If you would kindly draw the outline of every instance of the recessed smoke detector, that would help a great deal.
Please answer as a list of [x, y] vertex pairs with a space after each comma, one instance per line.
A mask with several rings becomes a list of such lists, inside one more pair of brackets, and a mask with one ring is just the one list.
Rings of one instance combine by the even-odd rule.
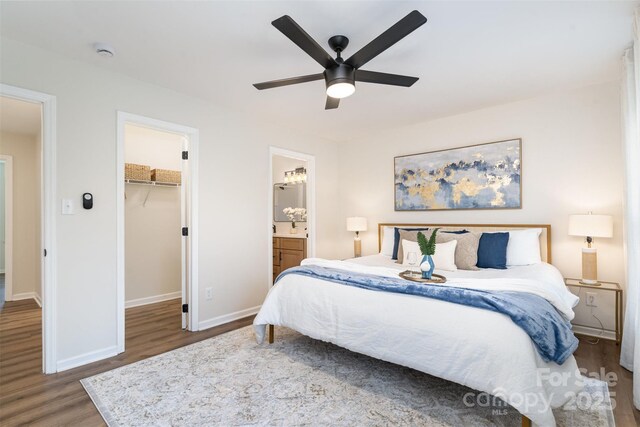
[[114, 56], [115, 52], [113, 48], [113, 47], [108, 44], [104, 43], [95, 43], [93, 46], [97, 54], [101, 56], [106, 58], [110, 58]]

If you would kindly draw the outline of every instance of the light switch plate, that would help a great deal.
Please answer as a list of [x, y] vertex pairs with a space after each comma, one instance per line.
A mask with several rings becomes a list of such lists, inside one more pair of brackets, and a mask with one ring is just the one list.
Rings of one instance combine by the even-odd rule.
[[62, 199], [62, 214], [65, 215], [73, 215], [74, 213], [74, 206], [73, 199]]

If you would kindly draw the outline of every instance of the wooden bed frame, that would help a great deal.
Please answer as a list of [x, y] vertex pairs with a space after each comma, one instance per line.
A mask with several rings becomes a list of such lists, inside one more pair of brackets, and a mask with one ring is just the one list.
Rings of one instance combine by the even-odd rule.
[[[378, 251], [380, 251], [382, 243], [383, 231], [383, 227], [421, 228], [440, 228], [445, 231], [465, 229], [469, 231], [480, 232], [489, 232], [525, 229], [538, 228], [543, 229], [540, 238], [540, 244], [541, 258], [543, 262], [551, 263], [551, 226], [547, 224], [465, 224], [432, 224], [378, 223]], [[274, 343], [275, 335], [274, 325], [268, 325], [268, 344]], [[532, 421], [527, 417], [522, 414], [522, 427], [532, 427]]]

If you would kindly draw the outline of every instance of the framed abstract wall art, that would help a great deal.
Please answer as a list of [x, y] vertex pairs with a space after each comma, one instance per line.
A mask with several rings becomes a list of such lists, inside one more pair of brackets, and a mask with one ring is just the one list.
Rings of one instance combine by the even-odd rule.
[[395, 211], [449, 210], [462, 209], [521, 209], [521, 138], [503, 141], [417, 154], [394, 157], [395, 193]]

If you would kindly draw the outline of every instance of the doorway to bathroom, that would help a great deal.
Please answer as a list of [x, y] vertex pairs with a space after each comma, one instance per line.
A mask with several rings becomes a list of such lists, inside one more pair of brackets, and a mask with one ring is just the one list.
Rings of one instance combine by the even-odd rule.
[[303, 259], [315, 256], [315, 160], [314, 156], [270, 146], [269, 171], [269, 195], [268, 216], [270, 237], [269, 242], [269, 274], [268, 283], [270, 287], [282, 271], [300, 264]]

